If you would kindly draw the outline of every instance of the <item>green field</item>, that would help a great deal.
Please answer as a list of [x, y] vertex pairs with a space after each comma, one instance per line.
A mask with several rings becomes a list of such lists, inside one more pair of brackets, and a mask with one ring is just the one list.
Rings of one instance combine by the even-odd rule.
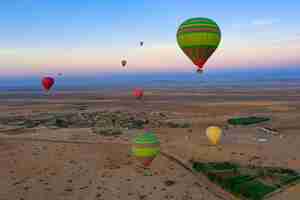
[[250, 117], [233, 118], [232, 118], [227, 121], [230, 125], [245, 125], [243, 126], [247, 125], [250, 125], [259, 123], [269, 121], [270, 119], [271, 118], [261, 117], [252, 116]]
[[195, 171], [204, 173], [208, 178], [211, 181], [222, 187], [222, 188], [236, 196], [251, 200], [261, 200], [267, 195], [289, 184], [294, 183], [300, 180], [300, 174], [292, 170], [279, 168], [265, 167], [241, 166], [237, 164], [227, 162], [217, 163], [206, 163], [195, 162], [193, 165], [193, 170]]

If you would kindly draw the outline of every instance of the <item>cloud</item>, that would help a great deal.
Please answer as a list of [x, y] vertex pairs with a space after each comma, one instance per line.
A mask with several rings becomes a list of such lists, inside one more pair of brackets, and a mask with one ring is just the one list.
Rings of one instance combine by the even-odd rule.
[[233, 30], [237, 33], [243, 34], [247, 32], [247, 33], [251, 33], [251, 37], [253, 37], [253, 34], [257, 34], [258, 33], [260, 34], [264, 32], [265, 33], [270, 34], [270, 32], [272, 32], [276, 29], [276, 25], [281, 22], [281, 20], [277, 18], [262, 18], [260, 19], [256, 19], [252, 20], [244, 21], [244, 23], [240, 22], [233, 22], [231, 25], [231, 29]]
[[280, 19], [276, 18], [272, 18], [274, 19], [270, 18], [269, 19], [267, 18], [263, 19], [257, 19], [252, 21], [251, 24], [255, 26], [269, 26], [280, 22]]
[[0, 55], [12, 55], [17, 53], [17, 50], [16, 49], [4, 48], [0, 48]]
[[272, 46], [276, 47], [280, 47], [280, 48], [284, 47], [288, 48], [286, 47], [295, 47], [300, 48], [299, 46], [300, 42], [300, 33], [295, 33], [297, 34], [293, 35], [290, 37], [279, 40], [273, 41]]

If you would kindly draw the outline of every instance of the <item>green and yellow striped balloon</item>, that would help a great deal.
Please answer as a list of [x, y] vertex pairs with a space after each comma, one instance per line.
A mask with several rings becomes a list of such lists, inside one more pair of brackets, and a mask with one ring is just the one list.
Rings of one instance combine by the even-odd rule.
[[198, 68], [198, 71], [202, 71], [204, 65], [208, 59], [214, 52], [217, 48], [221, 40], [221, 32], [219, 27], [213, 20], [206, 18], [192, 18], [183, 22], [178, 29], [177, 34], [177, 42], [180, 47], [183, 51], [192, 61]]
[[132, 155], [136, 157], [142, 164], [144, 167], [148, 167], [154, 159], [160, 152], [160, 148], [159, 145], [160, 143], [158, 139], [154, 134], [150, 132], [147, 132], [137, 136], [133, 141], [133, 145], [131, 149]]

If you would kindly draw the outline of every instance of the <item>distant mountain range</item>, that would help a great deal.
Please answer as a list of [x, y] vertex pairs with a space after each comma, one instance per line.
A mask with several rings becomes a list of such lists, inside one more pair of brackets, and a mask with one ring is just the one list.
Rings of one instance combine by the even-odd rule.
[[[124, 89], [124, 90], [136, 87], [151, 88], [208, 88], [212, 87], [214, 88], [249, 87], [253, 88], [272, 87], [295, 87], [300, 88], [300, 68], [293, 68], [283, 69], [269, 69], [227, 70], [213, 71], [207, 70], [202, 74], [198, 74], [195, 72], [188, 73], [184, 72], [160, 73], [130, 74], [114, 74], [84, 77], [76, 76], [69, 76], [65, 74], [56, 78], [56, 83], [53, 89], [58, 90], [83, 90], [106, 89]], [[21, 78], [1, 78], [0, 83], [0, 91], [41, 91], [40, 77], [23, 77]]]

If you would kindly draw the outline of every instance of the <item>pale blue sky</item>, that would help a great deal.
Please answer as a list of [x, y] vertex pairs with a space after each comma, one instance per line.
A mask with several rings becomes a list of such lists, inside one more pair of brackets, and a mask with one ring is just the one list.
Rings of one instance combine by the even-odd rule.
[[[48, 73], [54, 73], [59, 70], [70, 73], [85, 74], [104, 71], [113, 72], [121, 70], [119, 61], [123, 58], [128, 58], [129, 69], [133, 72], [143, 71], [167, 71], [171, 67], [178, 71], [187, 71], [194, 70], [194, 67], [177, 46], [176, 41], [176, 31], [180, 23], [190, 17], [208, 17], [214, 19], [219, 25], [222, 31], [222, 41], [219, 48], [207, 64], [208, 68], [266, 66], [297, 66], [300, 62], [296, 52], [300, 50], [300, 28], [299, 24], [300, 14], [300, 2], [296, 0], [274, 1], [269, 0], [235, 1], [163, 0], [159, 1], [137, 0], [120, 1], [114, 0], [12, 0], [2, 0], [0, 8], [0, 66], [4, 75], [10, 75], [14, 74], [25, 75]], [[146, 42], [142, 53], [138, 48], [138, 43], [141, 39]]]

